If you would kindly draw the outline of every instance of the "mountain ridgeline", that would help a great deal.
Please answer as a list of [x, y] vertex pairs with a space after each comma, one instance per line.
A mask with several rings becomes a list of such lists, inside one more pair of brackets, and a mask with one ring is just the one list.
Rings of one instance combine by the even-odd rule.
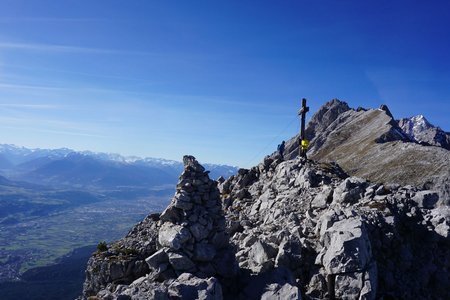
[[[69, 188], [97, 189], [113, 189], [119, 187], [142, 187], [163, 188], [174, 185], [183, 167], [181, 162], [162, 159], [133, 157], [124, 157], [118, 154], [96, 153], [88, 151], [78, 152], [65, 148], [52, 150], [44, 149], [31, 149], [2, 144], [0, 148], [0, 174], [11, 180], [20, 181], [46, 186]], [[236, 167], [222, 165], [204, 164], [211, 170], [211, 176], [230, 176], [236, 171]]]
[[[241, 169], [227, 179], [211, 180], [206, 170], [191, 156], [185, 156], [183, 172], [178, 181], [176, 191], [168, 207], [161, 213], [151, 214], [130, 230], [126, 237], [99, 249], [89, 259], [83, 293], [79, 299], [393, 299], [449, 299], [450, 239], [449, 175], [450, 157], [444, 142], [449, 135], [441, 130], [419, 125], [423, 123], [421, 118], [404, 121], [396, 121], [385, 105], [377, 109], [351, 109], [344, 101], [332, 100], [319, 109], [308, 124], [307, 137], [311, 141], [307, 159], [298, 157], [298, 136], [287, 142], [285, 160], [277, 153], [268, 156], [258, 165], [249, 169]], [[420, 128], [428, 132], [422, 136]]]
[[[446, 143], [450, 138], [450, 134], [430, 124], [422, 117], [411, 118], [408, 122], [404, 119], [396, 121], [387, 107], [383, 105], [380, 109], [352, 109], [344, 102], [335, 99], [327, 103], [311, 118], [306, 133], [307, 138], [311, 141], [308, 153], [309, 158], [319, 161], [337, 162], [350, 175], [364, 178], [374, 182], [407, 185], [413, 185], [421, 188], [437, 190], [440, 194], [442, 202], [450, 200], [450, 152]], [[289, 159], [297, 156], [298, 136], [288, 141], [286, 147]], [[426, 122], [426, 126], [422, 125]], [[414, 128], [411, 132], [410, 128]]]
[[[31, 149], [9, 145], [0, 145], [0, 193], [1, 197], [0, 206], [0, 224], [20, 223], [20, 219], [29, 216], [44, 216], [49, 214], [87, 204], [110, 200], [126, 198], [131, 201], [145, 197], [161, 197], [173, 192], [173, 188], [183, 167], [181, 162], [151, 158], [125, 157], [115, 154], [84, 152], [77, 152], [65, 148], [53, 150], [43, 149]], [[217, 178], [221, 176], [229, 176], [237, 171], [236, 167], [206, 164], [213, 170], [211, 174]]]

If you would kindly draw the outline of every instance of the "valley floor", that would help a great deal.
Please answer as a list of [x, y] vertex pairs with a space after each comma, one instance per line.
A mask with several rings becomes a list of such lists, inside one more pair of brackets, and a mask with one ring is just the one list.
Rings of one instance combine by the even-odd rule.
[[112, 241], [121, 237], [138, 221], [142, 219], [150, 211], [161, 211], [168, 201], [169, 196], [143, 198], [132, 201], [128, 200], [118, 200], [104, 201], [81, 206], [75, 208], [57, 212], [50, 215], [33, 218], [27, 218], [21, 222], [9, 225], [0, 225], [0, 282], [19, 280], [22, 273], [33, 268], [54, 264], [55, 260], [77, 248], [89, 245], [96, 245], [101, 241]]

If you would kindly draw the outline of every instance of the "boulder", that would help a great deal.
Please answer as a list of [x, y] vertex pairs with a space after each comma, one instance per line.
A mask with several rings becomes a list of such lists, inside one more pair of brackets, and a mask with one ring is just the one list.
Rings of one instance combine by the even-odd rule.
[[336, 222], [329, 228], [325, 232], [321, 239], [324, 246], [322, 261], [323, 266], [328, 274], [332, 274], [352, 272], [361, 272], [366, 269], [372, 257], [371, 247], [367, 232], [363, 223], [357, 218], [351, 218]]
[[292, 269], [290, 270], [294, 270], [300, 266], [302, 257], [301, 252], [301, 242], [294, 237], [289, 237], [284, 239], [280, 244], [278, 250], [275, 260], [275, 267], [284, 267]]
[[175, 271], [191, 271], [191, 272], [195, 271], [195, 265], [191, 259], [185, 254], [180, 252], [169, 252], [168, 254], [167, 252], [168, 260]]
[[158, 241], [161, 246], [170, 248], [176, 250], [180, 249], [184, 243], [192, 237], [188, 229], [180, 225], [177, 225], [172, 223], [166, 222], [161, 227], [159, 231], [158, 237]]
[[193, 204], [189, 195], [184, 191], [182, 191], [176, 195], [173, 200], [173, 203], [174, 207], [178, 208], [185, 211], [188, 210], [192, 209], [193, 205]]
[[438, 192], [434, 191], [430, 191], [424, 190], [426, 191], [420, 191], [416, 193], [412, 200], [416, 202], [420, 208], [423, 208], [430, 209], [434, 208], [436, 204], [439, 200], [439, 196]]
[[311, 207], [314, 208], [325, 208], [333, 199], [333, 189], [330, 187], [325, 187], [322, 191], [315, 196], [311, 203]]
[[170, 204], [161, 214], [161, 218], [160, 216], [161, 221], [168, 221], [174, 223], [179, 222], [180, 219], [181, 221], [183, 211], [179, 208], [175, 207], [174, 204]]
[[321, 238], [322, 243], [324, 247], [318, 257], [325, 270], [328, 275], [329, 279], [328, 285], [331, 285], [332, 290], [336, 291], [336, 295], [341, 298], [351, 299], [357, 297], [361, 294], [364, 288], [365, 295], [365, 299], [374, 299], [376, 294], [377, 279], [376, 276], [376, 266], [373, 260], [370, 240], [365, 226], [359, 218], [351, 218], [335, 222], [331, 227], [327, 229]]
[[338, 203], [347, 203], [351, 204], [355, 203], [358, 199], [363, 198], [365, 193], [365, 187], [369, 184], [363, 179], [355, 177], [349, 177], [344, 180], [340, 185], [338, 185], [334, 192], [333, 197], [333, 202]]
[[162, 264], [164, 264], [168, 262], [168, 257], [164, 249], [161, 249], [149, 257], [145, 259], [146, 262], [150, 268], [156, 269]]
[[258, 241], [252, 245], [249, 252], [249, 266], [252, 271], [257, 273], [262, 272], [271, 268], [275, 265], [274, 264], [273, 258], [276, 256], [277, 252], [274, 248], [266, 243]]
[[261, 295], [261, 300], [301, 300], [301, 293], [298, 287], [292, 285], [288, 283], [283, 284], [285, 285], [276, 284], [278, 283], [273, 283], [268, 286], [265, 292]]
[[223, 299], [221, 286], [217, 279], [213, 277], [206, 279], [199, 278], [191, 274], [187, 273], [182, 273], [168, 288], [168, 296], [172, 299], [191, 299], [214, 300], [221, 300]]

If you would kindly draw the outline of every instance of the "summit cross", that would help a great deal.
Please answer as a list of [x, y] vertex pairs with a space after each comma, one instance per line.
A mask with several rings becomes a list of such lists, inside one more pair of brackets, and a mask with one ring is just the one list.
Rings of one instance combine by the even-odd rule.
[[309, 143], [305, 138], [305, 120], [306, 114], [309, 110], [309, 107], [306, 106], [306, 100], [304, 97], [302, 100], [302, 106], [298, 114], [301, 116], [301, 127], [300, 134], [299, 149], [299, 153], [300, 157], [302, 157], [306, 158], [306, 154]]

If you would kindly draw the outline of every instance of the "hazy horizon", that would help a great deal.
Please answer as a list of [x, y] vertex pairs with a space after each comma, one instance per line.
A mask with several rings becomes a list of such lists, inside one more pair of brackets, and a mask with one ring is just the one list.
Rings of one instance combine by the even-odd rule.
[[397, 119], [422, 114], [432, 123], [446, 131], [450, 131], [450, 62], [447, 57], [450, 50], [450, 3], [436, 0], [433, 4], [405, 1], [344, 1], [288, 1], [281, 4], [268, 1], [187, 2], [147, 1], [132, 2], [108, 1], [0, 1], [0, 125], [3, 129], [0, 143], [36, 148], [68, 148], [81, 151], [116, 153], [126, 156], [154, 157], [180, 161], [184, 154], [192, 154], [201, 161], [247, 167], [255, 165], [275, 149], [277, 144], [295, 135], [299, 128], [298, 111], [301, 98], [307, 98], [311, 111], [308, 118], [325, 102], [335, 98], [345, 101], [352, 107], [376, 108], [385, 103]]

